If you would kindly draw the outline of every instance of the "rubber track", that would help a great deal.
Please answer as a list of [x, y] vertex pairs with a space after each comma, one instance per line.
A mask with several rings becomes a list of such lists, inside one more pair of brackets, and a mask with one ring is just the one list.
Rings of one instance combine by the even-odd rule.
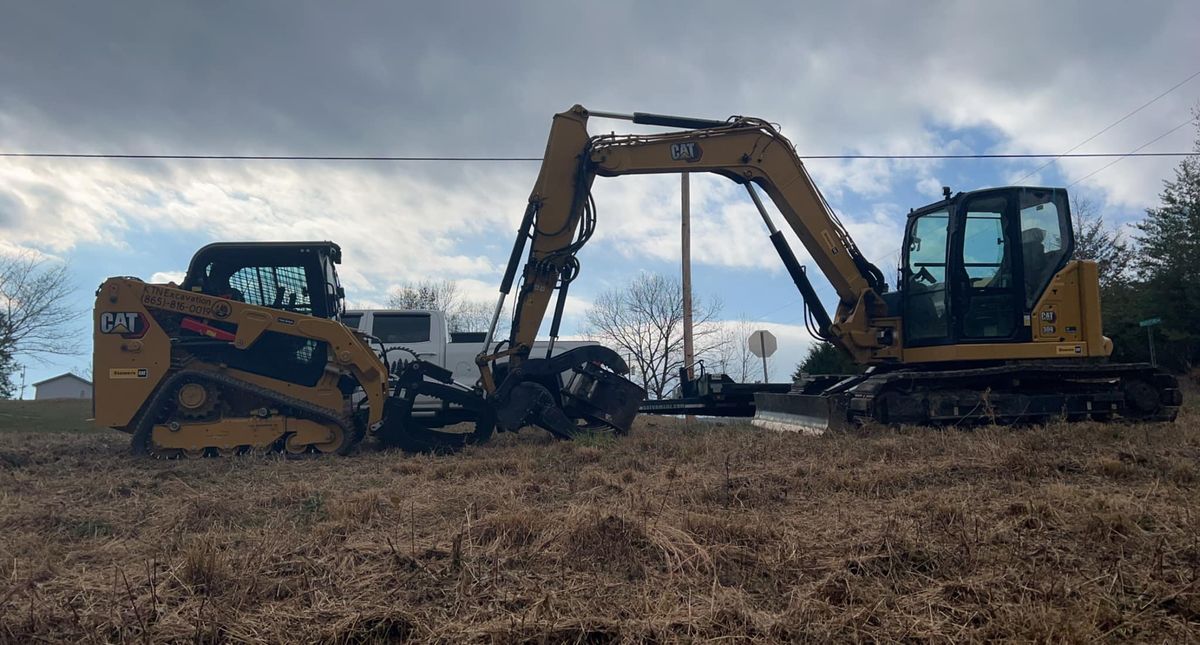
[[[1043, 363], [1013, 363], [1001, 366], [941, 371], [926, 371], [909, 369], [864, 375], [857, 379], [840, 383], [824, 393], [831, 394], [849, 392], [853, 398], [873, 401], [878, 394], [892, 386], [910, 388], [914, 395], [927, 394], [948, 386], [980, 378], [1014, 376], [1026, 380], [1036, 380], [1073, 382], [1072, 379], [1117, 379], [1134, 378], [1143, 380], [1155, 387], [1164, 403], [1156, 414], [1132, 417], [1138, 421], [1174, 421], [1181, 406], [1165, 402], [1181, 400], [1175, 377], [1148, 364], [1140, 363], [1112, 364], [1067, 364], [1047, 365]], [[850, 416], [862, 418], [857, 413]], [[1119, 380], [1115, 388], [1121, 388]]]
[[313, 418], [318, 421], [338, 424], [348, 439], [336, 454], [346, 455], [363, 439], [363, 433], [358, 431], [354, 423], [347, 418], [332, 414], [326, 409], [296, 398], [284, 395], [272, 390], [224, 375], [202, 370], [180, 370], [166, 379], [144, 409], [136, 423], [131, 444], [134, 454], [145, 455], [153, 452], [149, 444], [155, 420], [178, 384], [187, 379], [199, 379], [259, 396], [282, 407], [300, 411], [302, 415], [298, 418]]

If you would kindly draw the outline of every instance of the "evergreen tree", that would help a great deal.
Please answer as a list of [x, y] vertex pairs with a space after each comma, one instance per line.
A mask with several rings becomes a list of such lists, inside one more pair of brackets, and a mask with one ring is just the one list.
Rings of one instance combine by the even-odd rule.
[[1135, 249], [1119, 228], [1109, 226], [1093, 201], [1072, 197], [1071, 208], [1075, 241], [1073, 258], [1096, 261], [1098, 268], [1104, 333], [1114, 341], [1113, 361], [1122, 362], [1144, 362], [1149, 360], [1145, 330], [1137, 326], [1145, 307], [1142, 285], [1137, 282], [1133, 269]]
[[812, 375], [837, 374], [852, 374], [862, 372], [863, 367], [855, 363], [849, 354], [833, 344], [826, 342], [819, 342], [810, 346], [807, 355], [797, 367], [793, 375], [793, 379], [799, 379], [802, 372]]
[[1193, 148], [1198, 153], [1182, 160], [1175, 171], [1175, 180], [1165, 180], [1159, 207], [1148, 209], [1146, 218], [1137, 224], [1139, 252], [1135, 263], [1142, 285], [1145, 301], [1142, 317], [1162, 317], [1161, 335], [1163, 344], [1159, 352], [1165, 365], [1187, 371], [1200, 360], [1200, 137]]

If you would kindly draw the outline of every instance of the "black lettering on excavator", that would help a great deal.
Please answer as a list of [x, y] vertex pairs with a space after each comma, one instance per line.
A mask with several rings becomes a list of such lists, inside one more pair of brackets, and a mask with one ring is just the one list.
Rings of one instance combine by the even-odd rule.
[[231, 310], [229, 303], [217, 298], [180, 289], [153, 285], [146, 285], [141, 303], [149, 308], [162, 309], [205, 318], [224, 318], [230, 316]]
[[670, 145], [671, 156], [672, 160], [681, 161], [694, 162], [700, 160], [703, 151], [697, 142], [684, 142], [682, 143], [674, 143]]

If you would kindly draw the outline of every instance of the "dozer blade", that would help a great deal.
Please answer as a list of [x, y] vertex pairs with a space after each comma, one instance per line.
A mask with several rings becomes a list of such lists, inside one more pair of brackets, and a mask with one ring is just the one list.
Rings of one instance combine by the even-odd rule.
[[788, 393], [755, 393], [755, 415], [751, 423], [755, 426], [776, 431], [793, 432], [810, 435], [818, 435], [830, 430], [838, 429], [845, 425], [844, 412], [838, 403], [839, 397], [835, 395]]

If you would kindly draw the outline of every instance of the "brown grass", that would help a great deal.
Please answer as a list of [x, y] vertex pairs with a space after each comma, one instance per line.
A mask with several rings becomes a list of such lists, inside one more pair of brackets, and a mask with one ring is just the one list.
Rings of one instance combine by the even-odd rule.
[[350, 458], [292, 461], [267, 456], [163, 463], [128, 457], [124, 434], [5, 433], [0, 468], [0, 640], [353, 642], [392, 640], [504, 642], [929, 640], [1200, 641], [1200, 415], [1188, 411], [1172, 426], [1083, 425], [965, 431], [903, 429], [814, 438], [767, 433], [739, 425], [692, 427], [666, 420], [644, 419], [630, 438], [558, 443], [535, 431], [501, 438], [457, 456], [413, 456], [365, 449]]

